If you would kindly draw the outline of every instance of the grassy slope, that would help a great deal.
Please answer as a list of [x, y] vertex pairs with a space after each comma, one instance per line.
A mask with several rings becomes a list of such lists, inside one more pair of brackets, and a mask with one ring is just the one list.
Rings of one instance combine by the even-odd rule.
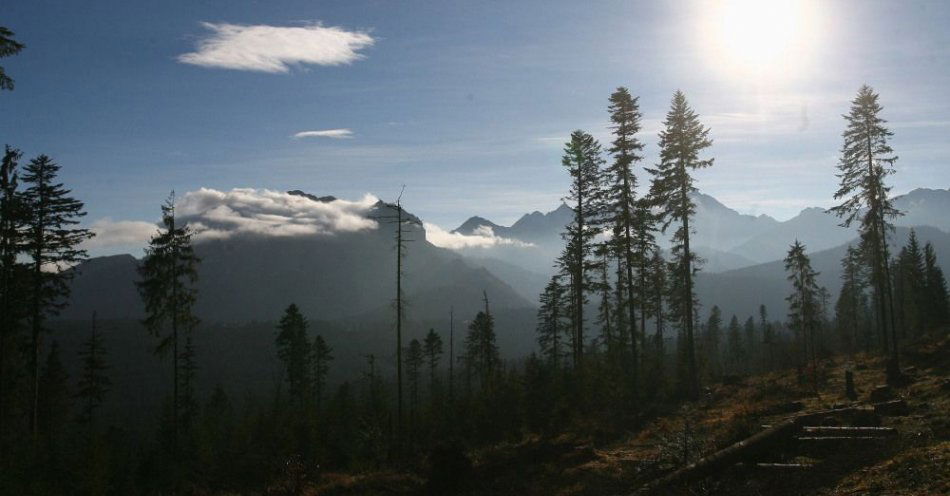
[[[812, 387], [800, 387], [793, 370], [755, 376], [733, 385], [711, 385], [700, 402], [682, 406], [676, 413], [655, 419], [636, 434], [615, 442], [599, 445], [567, 434], [555, 439], [530, 438], [518, 444], [507, 444], [470, 454], [475, 464], [470, 494], [565, 495], [630, 494], [644, 482], [682, 463], [685, 420], [690, 424], [689, 456], [692, 461], [760, 431], [763, 424], [772, 424], [788, 416], [791, 402], [800, 402], [804, 411], [821, 410], [850, 403], [843, 397], [846, 358], [825, 361], [821, 367], [825, 378], [816, 395]], [[818, 468], [797, 474], [776, 475], [732, 469], [685, 490], [682, 494], [804, 494], [827, 495], [871, 494], [950, 494], [950, 338], [909, 348], [904, 355], [904, 368], [912, 367], [914, 382], [895, 392], [910, 404], [909, 416], [881, 418], [881, 425], [897, 428], [900, 436], [873, 449], [844, 450], [833, 454]], [[424, 480], [416, 475], [389, 473], [350, 475], [328, 474], [310, 488], [311, 495], [424, 493]], [[882, 359], [859, 354], [853, 358], [859, 402], [866, 401], [871, 388], [884, 382]], [[813, 460], [799, 457], [782, 462]]]

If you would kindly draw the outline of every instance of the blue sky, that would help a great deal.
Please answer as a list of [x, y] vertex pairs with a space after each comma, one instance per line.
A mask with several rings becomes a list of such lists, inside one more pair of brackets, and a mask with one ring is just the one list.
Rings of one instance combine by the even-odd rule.
[[[950, 104], [945, 93], [950, 81], [950, 5], [946, 2], [808, 2], [807, 25], [788, 42], [797, 46], [794, 58], [784, 52], [754, 67], [739, 67], [714, 30], [723, 7], [714, 2], [290, 1], [259, 2], [169, 1], [158, 2], [13, 0], [0, 5], [0, 24], [13, 30], [28, 48], [0, 63], [16, 81], [16, 91], [0, 93], [0, 138], [31, 155], [48, 153], [63, 166], [63, 179], [87, 205], [88, 220], [155, 220], [168, 190], [253, 188], [298, 189], [356, 200], [368, 192], [389, 200], [406, 184], [406, 207], [426, 220], [450, 229], [472, 214], [508, 224], [527, 211], [553, 209], [568, 185], [560, 164], [561, 146], [572, 129], [581, 128], [606, 139], [606, 97], [620, 84], [642, 99], [648, 164], [655, 160], [657, 132], [673, 91], [681, 88], [711, 130], [715, 167], [699, 174], [699, 188], [742, 212], [789, 218], [808, 205], [830, 206], [836, 183], [834, 168], [848, 102], [865, 81], [878, 90], [895, 134], [893, 145], [900, 157], [892, 183], [897, 194], [918, 187], [950, 187]], [[318, 62], [293, 63], [276, 72], [187, 62], [217, 31], [205, 24], [260, 27], [250, 45], [226, 46], [226, 57], [240, 57], [242, 47]], [[318, 24], [361, 42], [349, 45], [350, 55], [319, 45], [288, 48], [284, 29]], [[298, 132], [349, 129], [351, 136], [293, 138]]]

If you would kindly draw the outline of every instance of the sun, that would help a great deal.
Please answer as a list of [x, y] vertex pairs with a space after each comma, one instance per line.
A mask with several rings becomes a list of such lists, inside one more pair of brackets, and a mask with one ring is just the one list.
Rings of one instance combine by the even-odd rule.
[[711, 5], [710, 11], [706, 14], [707, 30], [705, 42], [712, 51], [712, 59], [717, 66], [733, 76], [767, 78], [802, 70], [801, 65], [815, 41], [814, 4], [807, 0], [724, 0]]

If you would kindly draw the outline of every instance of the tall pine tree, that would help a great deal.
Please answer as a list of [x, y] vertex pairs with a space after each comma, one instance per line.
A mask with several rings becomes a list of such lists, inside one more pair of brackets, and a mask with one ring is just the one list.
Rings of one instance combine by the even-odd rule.
[[878, 95], [869, 86], [863, 85], [852, 102], [849, 114], [845, 115], [847, 127], [843, 134], [844, 141], [838, 165], [839, 188], [834, 195], [835, 199], [844, 201], [830, 210], [843, 219], [842, 225], [847, 228], [857, 219], [863, 247], [867, 252], [871, 268], [871, 283], [874, 288], [885, 349], [891, 351], [887, 368], [889, 380], [895, 380], [899, 374], [899, 358], [887, 239], [888, 234], [893, 228], [889, 221], [900, 214], [893, 206], [888, 196], [890, 188], [885, 181], [886, 177], [894, 173], [893, 166], [897, 158], [888, 142], [893, 133], [883, 125], [887, 122], [879, 115], [882, 110]]
[[429, 395], [434, 405], [436, 397], [437, 369], [443, 351], [443, 345], [441, 337], [434, 329], [430, 329], [427, 334], [424, 341], [424, 353], [429, 369]]
[[494, 317], [489, 313], [486, 304], [486, 310], [478, 312], [474, 320], [470, 323], [465, 342], [465, 353], [464, 358], [467, 368], [466, 372], [478, 380], [481, 388], [487, 388], [492, 384], [492, 380], [500, 368], [500, 358], [494, 328]]
[[540, 296], [540, 306], [538, 310], [537, 329], [537, 338], [541, 354], [548, 365], [556, 369], [560, 366], [564, 352], [561, 341], [565, 328], [563, 321], [565, 317], [564, 312], [565, 297], [567, 290], [560, 282], [560, 277], [556, 275], [551, 278]]
[[689, 398], [696, 399], [699, 395], [699, 380], [696, 366], [694, 336], [695, 307], [696, 303], [693, 285], [696, 258], [690, 247], [690, 219], [695, 213], [695, 205], [691, 196], [696, 190], [691, 171], [712, 166], [713, 159], [701, 159], [699, 153], [712, 145], [708, 128], [702, 125], [697, 114], [690, 108], [684, 94], [678, 90], [673, 98], [660, 135], [660, 161], [655, 168], [647, 170], [653, 175], [650, 193], [653, 204], [658, 210], [659, 221], [664, 234], [673, 222], [680, 223], [673, 235], [673, 255], [677, 269], [674, 286], [677, 291], [674, 295], [678, 324], [685, 333], [686, 384], [684, 388]]
[[[614, 158], [604, 173], [605, 211], [607, 225], [614, 226], [617, 236], [615, 240], [619, 266], [623, 268], [626, 301], [618, 302], [625, 313], [624, 320], [629, 327], [628, 335], [631, 347], [631, 371], [633, 375], [631, 382], [635, 389], [639, 382], [638, 347], [635, 328], [637, 321], [635, 295], [639, 295], [642, 307], [645, 303], [642, 273], [640, 292], [635, 291], [634, 266], [644, 267], [647, 255], [637, 241], [643, 242], [644, 226], [637, 223], [639, 213], [636, 198], [637, 180], [632, 167], [641, 160], [644, 146], [636, 136], [640, 132], [642, 115], [639, 108], [638, 98], [632, 96], [626, 88], [620, 87], [610, 96], [608, 110], [610, 117], [613, 140], [608, 151]], [[637, 393], [633, 390], [634, 399]]]
[[704, 368], [709, 377], [713, 379], [718, 379], [721, 375], [723, 370], [721, 359], [722, 353], [720, 348], [723, 336], [722, 319], [721, 309], [715, 304], [711, 309], [704, 330], [702, 344]]
[[69, 196], [71, 192], [56, 180], [61, 167], [44, 154], [29, 161], [22, 179], [28, 186], [22, 195], [23, 207], [28, 214], [26, 222], [26, 234], [23, 247], [30, 260], [30, 270], [28, 294], [28, 309], [31, 328], [31, 366], [33, 382], [33, 411], [32, 420], [34, 439], [37, 433], [37, 412], [40, 399], [39, 362], [42, 333], [46, 331], [45, 318], [56, 314], [64, 305], [70, 293], [69, 281], [76, 272], [67, 269], [80, 263], [87, 255], [81, 244], [95, 235], [88, 230], [76, 227], [85, 213], [83, 203]]
[[96, 312], [93, 312], [89, 337], [83, 344], [79, 354], [82, 367], [78, 383], [77, 398], [81, 404], [78, 420], [81, 424], [89, 425], [93, 430], [95, 426], [95, 413], [103, 402], [106, 394], [111, 386], [111, 381], [106, 374], [108, 366], [105, 360], [106, 353], [104, 348], [102, 336], [98, 329]]
[[842, 285], [835, 308], [835, 313], [839, 336], [843, 346], [849, 353], [855, 350], [860, 341], [869, 346], [869, 340], [867, 335], [870, 324], [865, 318], [868, 306], [867, 285], [864, 253], [850, 244], [841, 263], [842, 271]]
[[318, 334], [315, 337], [313, 342], [311, 359], [312, 365], [312, 379], [317, 411], [322, 410], [324, 392], [326, 388], [326, 378], [329, 371], [329, 364], [334, 358], [332, 354], [333, 350], [326, 342], [322, 336]]
[[586, 294], [593, 287], [590, 270], [595, 263], [591, 258], [595, 238], [599, 233], [598, 224], [600, 209], [598, 192], [600, 187], [602, 158], [600, 145], [592, 136], [578, 129], [572, 133], [571, 139], [565, 146], [562, 164], [569, 172], [571, 179], [571, 187], [567, 200], [572, 205], [574, 216], [572, 222], [566, 226], [564, 237], [568, 240], [565, 256], [561, 260], [562, 269], [569, 275], [570, 289], [573, 311], [573, 360], [576, 368], [581, 365], [584, 349], [584, 305], [587, 300]]
[[950, 321], [950, 300], [946, 280], [942, 270], [938, 263], [933, 245], [928, 241], [924, 248], [925, 274], [928, 312], [925, 319], [929, 330], [946, 326]]
[[285, 376], [289, 389], [289, 395], [293, 403], [299, 408], [305, 404], [310, 389], [311, 357], [311, 346], [307, 336], [309, 324], [295, 304], [290, 304], [285, 311], [277, 327], [278, 331], [275, 340], [279, 359], [284, 363]]
[[[786, 299], [789, 304], [789, 325], [796, 333], [800, 349], [799, 367], [806, 366], [809, 359], [813, 361], [813, 366], [817, 366], [817, 354], [815, 348], [815, 335], [821, 324], [821, 303], [819, 299], [821, 290], [816, 281], [818, 273], [812, 269], [810, 260], [805, 251], [805, 246], [797, 240], [790, 248], [784, 261], [788, 280], [792, 283], [793, 291]], [[816, 369], [812, 372], [817, 374]]]
[[923, 251], [918, 241], [915, 230], [911, 229], [907, 245], [901, 249], [894, 265], [895, 270], [892, 274], [894, 287], [894, 295], [902, 338], [908, 334], [919, 335], [922, 329], [926, 302], [925, 264]]
[[727, 338], [728, 369], [731, 374], [740, 374], [744, 356], [744, 351], [742, 343], [741, 329], [737, 316], [733, 314], [729, 324]]
[[26, 306], [23, 298], [24, 266], [18, 259], [22, 249], [22, 229], [28, 213], [23, 207], [23, 202], [18, 190], [18, 163], [22, 155], [19, 150], [6, 146], [0, 167], [0, 460], [3, 459], [6, 414], [9, 390], [8, 383], [12, 383], [7, 371], [8, 365], [7, 354], [14, 336], [19, 330]]
[[178, 452], [181, 393], [180, 389], [181, 379], [179, 372], [181, 357], [179, 350], [180, 336], [194, 328], [198, 323], [198, 319], [194, 314], [193, 309], [197, 299], [196, 285], [198, 277], [197, 269], [200, 259], [195, 255], [192, 245], [193, 231], [187, 226], [177, 222], [175, 208], [174, 191], [161, 207], [162, 217], [162, 227], [150, 240], [142, 263], [139, 268], [140, 280], [136, 283], [144, 303], [146, 316], [143, 323], [149, 333], [159, 339], [154, 352], [162, 357], [171, 354], [173, 371], [172, 416], [172, 450]]
[[[14, 33], [9, 29], [0, 25], [0, 58], [16, 55], [25, 47], [22, 43], [17, 41], [13, 38]], [[14, 80], [8, 76], [2, 67], [0, 67], [0, 90], [14, 90]]]

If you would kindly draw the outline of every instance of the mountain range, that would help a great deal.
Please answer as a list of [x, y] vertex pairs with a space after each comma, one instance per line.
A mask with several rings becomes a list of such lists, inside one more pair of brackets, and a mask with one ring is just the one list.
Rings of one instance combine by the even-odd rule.
[[[246, 231], [195, 239], [195, 252], [200, 256], [197, 313], [204, 322], [227, 325], [276, 321], [289, 303], [296, 303], [307, 316], [343, 328], [377, 329], [375, 335], [391, 333], [396, 267], [394, 244], [395, 225], [387, 221], [396, 214], [392, 206], [378, 201], [359, 215], [376, 221], [375, 228], [304, 235], [271, 235]], [[531, 351], [534, 342], [533, 319], [538, 294], [546, 281], [563, 243], [559, 234], [571, 218], [572, 210], [563, 204], [549, 213], [531, 212], [510, 226], [502, 226], [480, 217], [472, 217], [453, 231], [453, 235], [519, 241], [490, 243], [450, 249], [434, 245], [420, 219], [408, 213], [405, 236], [408, 241], [403, 264], [407, 314], [406, 336], [421, 336], [429, 327], [445, 328], [451, 309], [462, 327], [484, 304], [484, 295], [498, 316], [499, 337], [508, 350]], [[707, 259], [707, 266], [697, 277], [697, 294], [704, 309], [718, 304], [727, 314], [752, 315], [760, 304], [766, 304], [777, 319], [784, 315], [787, 286], [782, 259], [789, 244], [798, 239], [805, 243], [821, 283], [835, 296], [839, 287], [840, 261], [847, 243], [855, 240], [855, 230], [839, 227], [839, 220], [819, 208], [809, 208], [785, 222], [763, 215], [743, 215], [706, 195], [696, 195], [697, 251]], [[129, 255], [93, 258], [75, 268], [70, 305], [59, 315], [61, 320], [85, 320], [95, 310], [102, 319], [133, 321], [143, 318], [143, 308], [135, 284], [139, 260]], [[950, 190], [918, 189], [893, 200], [904, 213], [892, 238], [895, 249], [906, 241], [910, 224], [915, 226], [921, 242], [932, 241], [945, 268], [950, 260], [950, 221], [942, 214], [950, 204]], [[306, 199], [303, 207], [334, 205], [338, 199], [295, 191], [287, 194]]]
[[[797, 239], [807, 245], [811, 251], [818, 251], [838, 246], [856, 238], [856, 226], [842, 228], [841, 219], [819, 207], [804, 208], [799, 214], [785, 221], [779, 221], [767, 215], [754, 216], [741, 213], [724, 205], [710, 195], [697, 193], [692, 196], [697, 208], [691, 223], [696, 228], [691, 241], [697, 253], [706, 260], [704, 272], [723, 272], [781, 259], [785, 256], [789, 245]], [[564, 244], [560, 236], [564, 225], [571, 221], [572, 209], [563, 204], [555, 210], [546, 214], [538, 212], [526, 214], [510, 227], [501, 226], [481, 217], [471, 217], [452, 232], [473, 234], [489, 228], [495, 235], [537, 245], [540, 252], [547, 254], [548, 258], [542, 261], [535, 259], [529, 264], [519, 263], [519, 253], [508, 245], [501, 249], [493, 246], [470, 248], [465, 253], [473, 257], [496, 258], [536, 270], [545, 266], [550, 271], [551, 263]], [[950, 232], [950, 190], [920, 188], [893, 198], [893, 205], [904, 214], [893, 220], [895, 225], [904, 227], [929, 226]], [[669, 248], [669, 237], [660, 235], [659, 240], [661, 247]]]

